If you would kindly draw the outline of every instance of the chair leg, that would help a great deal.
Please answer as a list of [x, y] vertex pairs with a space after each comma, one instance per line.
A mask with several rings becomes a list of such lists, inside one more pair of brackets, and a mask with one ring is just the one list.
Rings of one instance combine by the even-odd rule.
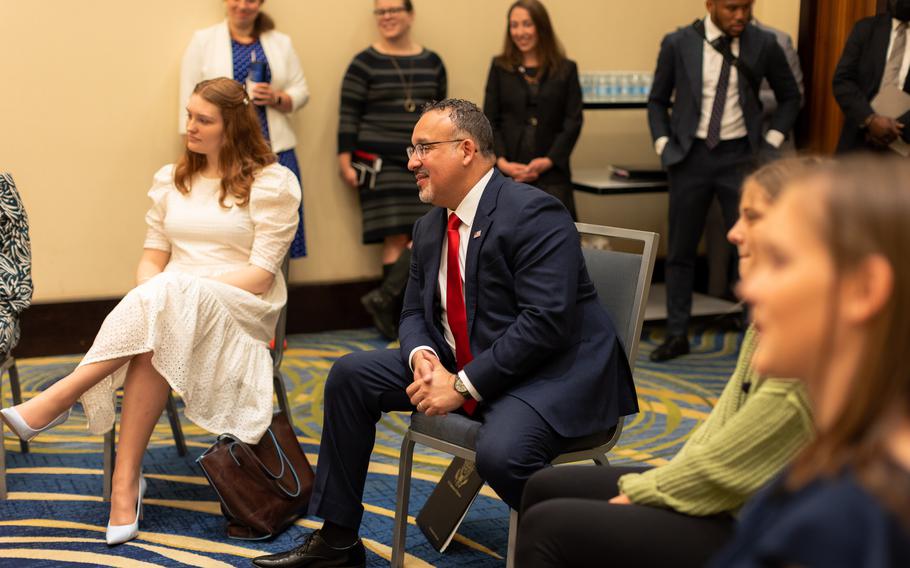
[[396, 507], [393, 532], [391, 564], [391, 568], [402, 568], [404, 563], [406, 537], [408, 521], [410, 487], [415, 443], [411, 438], [409, 432], [406, 432], [403, 439], [400, 454], [399, 471], [397, 489]]
[[[4, 438], [5, 424], [3, 420], [0, 420], [0, 501], [7, 499], [6, 478], [5, 447]], [[0, 407], [2, 404], [2, 368], [0, 368]]]
[[116, 449], [115, 448], [115, 436], [116, 424], [111, 430], [104, 435], [103, 450], [103, 501], [109, 502], [111, 498], [112, 488], [112, 480]]
[[[14, 359], [8, 370], [10, 381], [10, 386], [14, 405], [18, 405], [22, 403], [21, 389], [20, 384], [18, 370]], [[20, 440], [20, 446], [22, 454], [27, 454], [29, 451], [29, 442]]]
[[187, 455], [187, 448], [185, 438], [179, 418], [178, 410], [176, 404], [172, 391], [169, 391], [166, 405], [166, 409], [178, 455], [182, 457]]
[[508, 544], [506, 560], [506, 568], [515, 568], [515, 559], [517, 539], [517, 522], [518, 514], [516, 510], [510, 508], [510, 514], [508, 540]]

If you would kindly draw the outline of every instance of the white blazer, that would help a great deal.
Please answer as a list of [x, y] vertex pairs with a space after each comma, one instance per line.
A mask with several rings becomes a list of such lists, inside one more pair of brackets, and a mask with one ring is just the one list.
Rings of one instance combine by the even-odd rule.
[[[186, 107], [195, 85], [204, 80], [220, 77], [233, 78], [233, 62], [229, 28], [226, 20], [211, 27], [196, 31], [184, 54], [181, 67], [178, 124], [179, 134], [186, 134]], [[289, 94], [292, 102], [292, 112], [303, 106], [309, 99], [308, 86], [290, 38], [285, 34], [272, 30], [262, 34], [259, 39], [267, 58], [271, 73], [271, 87]], [[297, 141], [288, 115], [270, 107], [265, 107], [272, 149], [276, 153], [294, 148]]]

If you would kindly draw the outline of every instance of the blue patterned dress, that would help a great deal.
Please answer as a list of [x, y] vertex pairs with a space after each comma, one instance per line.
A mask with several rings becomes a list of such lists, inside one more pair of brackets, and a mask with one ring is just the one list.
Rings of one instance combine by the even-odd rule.
[[[261, 44], [258, 40], [250, 44], [242, 44], [232, 39], [233, 79], [245, 85], [253, 52], [256, 60], [266, 64], [264, 81], [271, 83], [271, 72], [266, 55]], [[306, 257], [306, 247], [304, 227], [303, 200], [301, 199], [298, 228], [290, 248], [290, 258]], [[292, 171], [295, 175], [302, 188], [302, 181], [294, 148], [277, 153], [278, 162]], [[263, 135], [268, 142], [270, 138], [265, 106], [255, 106]]]

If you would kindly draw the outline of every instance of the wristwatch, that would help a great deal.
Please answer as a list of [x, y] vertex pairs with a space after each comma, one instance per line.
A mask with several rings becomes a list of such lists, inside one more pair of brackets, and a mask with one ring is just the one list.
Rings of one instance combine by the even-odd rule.
[[466, 399], [473, 398], [464, 383], [461, 377], [456, 376], [456, 379], [454, 383], [454, 389]]

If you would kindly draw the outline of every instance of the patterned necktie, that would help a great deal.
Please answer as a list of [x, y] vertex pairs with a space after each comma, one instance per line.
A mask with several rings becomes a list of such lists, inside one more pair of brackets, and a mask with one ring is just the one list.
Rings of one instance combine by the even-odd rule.
[[906, 33], [908, 26], [908, 22], [901, 22], [896, 29], [896, 33], [891, 51], [886, 64], [882, 83], [881, 87], [894, 85], [900, 89], [904, 86], [899, 83], [899, 77], [905, 53], [906, 45]]
[[[472, 360], [468, 336], [465, 301], [463, 291], [459, 258], [459, 247], [460, 241], [459, 228], [462, 221], [453, 213], [449, 216], [447, 232], [447, 272], [446, 295], [446, 317], [455, 341], [455, 350], [457, 371], [461, 371], [464, 366]], [[470, 417], [474, 412], [478, 402], [472, 398], [464, 400], [463, 408]]]
[[[705, 142], [706, 146], [710, 149], [715, 148], [719, 143], [721, 139], [721, 125], [726, 103], [731, 70], [731, 65], [728, 59], [724, 56], [720, 75], [718, 79], [715, 96]], [[713, 42], [719, 49], [723, 53], [728, 51], [730, 44], [730, 38], [727, 36], [721, 36]]]

